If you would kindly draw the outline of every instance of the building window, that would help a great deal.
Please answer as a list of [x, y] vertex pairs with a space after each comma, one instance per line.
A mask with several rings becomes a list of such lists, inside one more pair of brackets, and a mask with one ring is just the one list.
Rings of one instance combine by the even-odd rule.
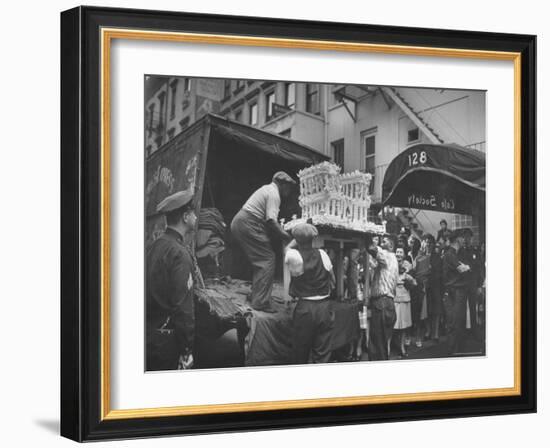
[[269, 121], [273, 116], [273, 105], [275, 102], [275, 93], [276, 92], [272, 91], [266, 94], [266, 121]]
[[370, 173], [374, 175], [375, 171], [375, 134], [369, 134], [364, 137], [365, 158], [364, 159], [365, 162], [364, 169], [365, 172]]
[[417, 126], [416, 128], [410, 129], [408, 132], [407, 141], [408, 143], [412, 143], [418, 141], [419, 139], [419, 130]]
[[330, 101], [331, 99], [329, 106], [333, 106], [337, 104], [341, 104], [342, 102], [342, 97], [337, 95], [336, 92], [338, 85], [333, 85], [332, 87], [331, 85], [330, 96]]
[[[364, 172], [372, 174], [374, 177], [375, 173], [375, 134], [369, 133], [364, 136]], [[370, 184], [369, 190], [369, 194], [373, 194], [374, 190], [374, 183], [375, 185], [374, 178]]]
[[234, 93], [238, 93], [239, 92], [243, 89], [245, 85], [245, 81], [243, 80], [236, 80], [236, 86], [234, 92]]
[[289, 108], [289, 109], [293, 109], [295, 108], [296, 88], [296, 84], [294, 83], [285, 83], [285, 106]]
[[177, 90], [178, 80], [173, 80], [170, 84], [171, 90], [170, 111], [170, 118], [171, 120], [175, 118], [176, 100], [176, 96]]
[[238, 109], [240, 110], [235, 111], [234, 118], [235, 121], [241, 122], [242, 120], [242, 109]]
[[189, 125], [190, 120], [189, 116], [186, 117], [179, 121], [180, 126], [180, 130], [182, 131], [186, 129]]
[[174, 127], [170, 128], [167, 132], [168, 138], [170, 140], [174, 137], [176, 129], [174, 128], [176, 127]]
[[258, 105], [257, 103], [253, 103], [249, 105], [249, 121], [250, 125], [254, 126], [258, 124]]
[[306, 111], [310, 113], [318, 115], [320, 114], [319, 89], [319, 84], [306, 84]]
[[158, 150], [162, 145], [163, 139], [163, 135], [161, 134], [157, 134], [157, 135], [154, 139], [156, 145]]
[[164, 127], [164, 118], [165, 120], [164, 113], [164, 109], [166, 96], [166, 92], [162, 91], [158, 96], [159, 103], [159, 116], [158, 131], [160, 134], [160, 130]]
[[191, 79], [189, 78], [185, 78], [184, 81], [184, 90], [185, 92], [189, 92], [191, 89]]
[[453, 217], [452, 228], [453, 230], [457, 229], [466, 228], [466, 227], [470, 228], [474, 225], [473, 224], [472, 216], [468, 215], [455, 214]]
[[152, 103], [149, 107], [148, 127], [148, 137], [151, 137], [153, 130], [154, 121], [155, 107], [155, 103]]
[[[361, 133], [361, 142], [363, 158], [362, 164], [362, 168], [364, 172], [369, 173], [375, 176], [376, 172], [375, 158], [376, 148], [376, 137], [377, 127], [373, 127]], [[381, 185], [381, 178], [376, 183], [374, 177], [370, 184], [369, 194], [373, 194], [374, 190], [375, 182], [377, 185]]]
[[279, 135], [286, 138], [291, 138], [291, 128], [289, 128], [285, 130], [280, 132]]
[[331, 143], [332, 149], [333, 160], [336, 165], [340, 166], [343, 171], [344, 167], [344, 139], [341, 139]]
[[231, 80], [225, 80], [224, 83], [224, 99], [228, 99], [231, 95]]
[[459, 229], [468, 228], [472, 230], [473, 236], [473, 240], [474, 244], [480, 244], [480, 231], [479, 227], [478, 222], [475, 221], [471, 215], [466, 215], [454, 214], [452, 220], [452, 224], [451, 228], [454, 230]]

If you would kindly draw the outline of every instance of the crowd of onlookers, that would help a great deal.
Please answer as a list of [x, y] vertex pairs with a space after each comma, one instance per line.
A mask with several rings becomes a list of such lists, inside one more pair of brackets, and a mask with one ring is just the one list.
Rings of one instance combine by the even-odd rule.
[[[261, 187], [253, 193], [233, 219], [231, 225], [232, 238], [240, 245], [252, 267], [252, 283], [249, 297], [250, 307], [259, 313], [277, 313], [272, 296], [277, 258], [274, 248], [282, 242], [285, 246], [284, 259], [290, 278], [288, 293], [296, 303], [292, 316], [292, 362], [297, 364], [311, 362], [326, 362], [333, 359], [333, 339], [335, 319], [334, 298], [352, 301], [351, 311], [355, 313], [355, 303], [359, 304], [358, 321], [353, 320], [354, 327], [361, 326], [365, 331], [361, 332], [369, 360], [389, 360], [392, 340], [402, 357], [407, 356], [407, 346], [421, 347], [427, 339], [438, 340], [444, 333], [449, 355], [464, 353], [466, 329], [471, 329], [474, 337], [483, 342], [484, 334], [483, 316], [485, 279], [485, 246], [474, 247], [471, 229], [449, 230], [444, 219], [436, 236], [422, 233], [414, 224], [395, 233], [365, 238], [365, 248], [351, 248], [342, 266], [341, 253], [336, 261], [334, 251], [318, 249], [313, 243], [320, 231], [310, 223], [299, 223], [288, 234], [277, 221], [282, 198], [288, 198], [295, 182], [286, 172], [276, 172], [270, 184]], [[178, 367], [192, 368], [194, 364], [195, 316], [195, 285], [204, 286], [195, 257], [215, 256], [225, 247], [223, 218], [219, 212], [203, 210], [198, 224], [191, 189], [177, 192], [163, 199], [157, 206], [157, 212], [165, 216], [167, 228], [146, 249], [146, 337], [147, 370], [170, 370]], [[190, 250], [186, 242], [188, 237], [198, 226], [197, 251]], [[336, 277], [333, 268], [336, 264], [338, 273], [338, 287], [335, 291]], [[342, 279], [346, 287], [342, 298]], [[358, 339], [358, 349], [362, 347], [362, 341]]]
[[[345, 285], [345, 300], [367, 301], [362, 287], [364, 283], [363, 256], [371, 252], [369, 271], [371, 288], [368, 297], [376, 299], [377, 293], [372, 290], [376, 287], [377, 257], [386, 254], [397, 261], [397, 279], [382, 293], [393, 298], [393, 310], [384, 311], [383, 319], [394, 321], [391, 331], [385, 331], [383, 337], [388, 344], [387, 356], [379, 353], [375, 359], [388, 359], [391, 351], [399, 357], [408, 357], [409, 347], [422, 348], [427, 341], [438, 342], [444, 337], [447, 343], [447, 354], [456, 355], [469, 350], [464, 344], [467, 335], [481, 347], [484, 340], [485, 250], [483, 243], [475, 245], [472, 230], [468, 228], [449, 230], [446, 221], [442, 219], [437, 236], [403, 228], [399, 234], [373, 238], [371, 250], [363, 253], [356, 249], [351, 249], [344, 259]], [[372, 326], [374, 319], [370, 318], [370, 334], [362, 340], [376, 338]], [[376, 311], [376, 306], [369, 300], [369, 315]], [[353, 356], [357, 357], [361, 349], [353, 349]], [[362, 315], [362, 327], [367, 327], [366, 320]]]

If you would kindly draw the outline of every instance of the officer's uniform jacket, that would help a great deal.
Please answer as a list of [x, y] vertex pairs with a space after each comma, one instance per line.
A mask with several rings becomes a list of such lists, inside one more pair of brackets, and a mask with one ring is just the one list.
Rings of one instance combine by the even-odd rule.
[[175, 330], [179, 348], [182, 354], [193, 349], [195, 328], [193, 282], [193, 262], [188, 249], [183, 243], [183, 238], [177, 231], [168, 227], [164, 233], [147, 248], [146, 259], [146, 322], [148, 332], [163, 326], [167, 319], [170, 318], [169, 327]]

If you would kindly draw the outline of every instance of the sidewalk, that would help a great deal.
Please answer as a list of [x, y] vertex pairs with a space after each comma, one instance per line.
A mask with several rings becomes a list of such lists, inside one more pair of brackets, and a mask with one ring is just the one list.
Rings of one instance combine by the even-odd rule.
[[[402, 357], [397, 349], [392, 346], [390, 360], [411, 359], [429, 359], [449, 357], [447, 347], [447, 336], [442, 336], [438, 341], [432, 340], [424, 340], [421, 347], [417, 347], [413, 342], [407, 348], [408, 357]], [[460, 352], [452, 356], [454, 357], [471, 356], [485, 356], [485, 351], [484, 342], [476, 340], [471, 333], [467, 333], [463, 346]], [[368, 355], [363, 351], [360, 361], [368, 361]]]

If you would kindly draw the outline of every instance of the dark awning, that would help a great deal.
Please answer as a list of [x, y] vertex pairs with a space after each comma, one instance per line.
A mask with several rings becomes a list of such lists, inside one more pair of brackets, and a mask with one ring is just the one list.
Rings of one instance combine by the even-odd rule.
[[210, 114], [209, 117], [211, 125], [211, 136], [222, 137], [218, 141], [238, 144], [239, 147], [247, 147], [251, 149], [263, 151], [271, 155], [306, 166], [322, 162], [329, 159], [329, 157], [318, 151], [312, 148], [274, 133], [220, 117], [216, 115]]
[[384, 177], [382, 189], [382, 197], [385, 205], [430, 210], [462, 214], [476, 214], [485, 201], [485, 153], [451, 144], [418, 144], [409, 148], [393, 159], [388, 168]]

